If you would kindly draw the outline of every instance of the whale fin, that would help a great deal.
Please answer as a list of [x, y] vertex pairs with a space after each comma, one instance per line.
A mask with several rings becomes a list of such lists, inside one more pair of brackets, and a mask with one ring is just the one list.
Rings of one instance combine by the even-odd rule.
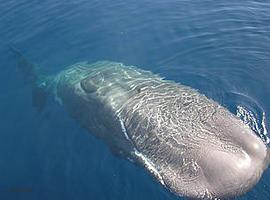
[[11, 45], [10, 44], [10, 49], [15, 56], [17, 60], [18, 64], [18, 68], [21, 70], [24, 75], [27, 82], [31, 84], [32, 90], [32, 104], [39, 112], [42, 111], [46, 104], [48, 95], [46, 89], [43, 85], [39, 84], [41, 82], [42, 78], [42, 77], [39, 71], [39, 67], [28, 61], [22, 54], [18, 49]]

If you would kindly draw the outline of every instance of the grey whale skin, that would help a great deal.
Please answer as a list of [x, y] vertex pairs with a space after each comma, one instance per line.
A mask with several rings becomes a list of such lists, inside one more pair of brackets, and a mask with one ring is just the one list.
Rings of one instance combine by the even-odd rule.
[[217, 199], [232, 198], [243, 194], [253, 187], [259, 180], [269, 163], [269, 150], [265, 144], [248, 126], [222, 106], [191, 88], [162, 78], [152, 73], [133, 66], [125, 66], [120, 63], [105, 61], [101, 61], [92, 64], [85, 62], [75, 64], [62, 71], [58, 74], [41, 80], [33, 79], [37, 84], [36, 88], [47, 93], [51, 93], [60, 104], [65, 106], [72, 117], [91, 133], [105, 141], [113, 151], [142, 165], [157, 178], [159, 182], [176, 195], [193, 199]]

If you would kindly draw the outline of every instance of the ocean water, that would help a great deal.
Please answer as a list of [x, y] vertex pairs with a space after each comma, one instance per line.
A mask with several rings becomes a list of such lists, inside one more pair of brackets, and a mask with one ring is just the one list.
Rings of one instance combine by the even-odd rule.
[[[9, 45], [14, 45], [32, 62], [40, 66], [46, 73], [55, 73], [76, 62], [83, 61], [111, 60], [137, 66], [158, 73], [162, 76], [197, 89], [238, 115], [256, 131], [263, 139], [267, 138], [267, 129], [269, 129], [270, 105], [270, 2], [259, 0], [220, 1], [178, 0], [117, 0], [113, 1], [105, 0], [0, 0], [0, 155], [0, 199], [41, 199], [61, 199], [74, 200], [87, 199], [114, 200], [123, 199], [136, 200], [140, 199], [171, 200], [181, 199], [170, 193], [160, 185], [141, 167], [113, 155], [105, 144], [81, 128], [68, 115], [64, 108], [56, 104], [51, 100], [43, 112], [39, 114], [31, 105], [31, 88], [16, 66], [16, 59], [9, 50]], [[270, 172], [269, 168], [255, 187], [239, 200], [270, 200]]]

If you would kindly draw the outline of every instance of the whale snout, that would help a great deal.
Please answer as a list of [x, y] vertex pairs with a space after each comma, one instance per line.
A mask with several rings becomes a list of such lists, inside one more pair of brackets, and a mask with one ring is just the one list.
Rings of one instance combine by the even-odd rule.
[[259, 180], [264, 170], [269, 163], [269, 155], [266, 159], [259, 160], [245, 152], [237, 153], [239, 154], [234, 155], [224, 152], [214, 151], [208, 154], [208, 159], [213, 161], [206, 163], [202, 162], [201, 165], [204, 174], [206, 185], [209, 185], [209, 192], [215, 196], [221, 198], [227, 198], [241, 195], [246, 192], [254, 186]]
[[[174, 169], [174, 173], [168, 170], [163, 174], [163, 179], [168, 187], [168, 188], [181, 196], [182, 195], [194, 199], [227, 199], [242, 195], [252, 188], [260, 179], [265, 169], [268, 168], [270, 161], [270, 151], [268, 146], [251, 130], [247, 127], [239, 123], [238, 125], [227, 129], [221, 146], [218, 142], [210, 144], [205, 141], [205, 144], [202, 143], [200, 150], [196, 152], [197, 158], [190, 166], [186, 176], [175, 176], [181, 168], [172, 168], [176, 165], [169, 166], [168, 169]], [[183, 188], [183, 182], [188, 183], [187, 187]], [[195, 174], [196, 174], [196, 177], [191, 177]], [[191, 170], [197, 171], [195, 173]]]
[[249, 129], [249, 133], [243, 134], [241, 139], [237, 137], [237, 133], [235, 133], [234, 138], [236, 142], [240, 148], [235, 152], [231, 152], [214, 149], [210, 149], [206, 152], [204, 157], [199, 161], [199, 165], [200, 165], [203, 172], [205, 185], [210, 193], [215, 197], [222, 198], [228, 198], [238, 196], [243, 194], [252, 188], [260, 179], [264, 171], [268, 167], [270, 160], [270, 151], [268, 147], [263, 143], [261, 139], [257, 136]]
[[255, 164], [256, 163], [258, 167], [262, 167], [263, 170], [267, 168], [270, 162], [270, 150], [264, 142], [250, 130], [243, 138], [241, 142], [243, 146], [243, 149], [246, 153], [252, 160]]

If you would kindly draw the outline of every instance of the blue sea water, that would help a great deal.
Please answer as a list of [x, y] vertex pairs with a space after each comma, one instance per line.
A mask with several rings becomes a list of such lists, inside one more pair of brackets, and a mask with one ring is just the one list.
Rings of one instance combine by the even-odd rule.
[[[92, 199], [109, 200], [127, 199], [131, 200], [146, 199], [174, 200], [179, 199], [161, 186], [141, 167], [113, 155], [105, 144], [84, 130], [70, 118], [64, 108], [50, 101], [42, 113], [38, 113], [31, 105], [31, 88], [16, 66], [16, 59], [9, 50], [9, 45], [13, 43], [31, 61], [48, 73], [55, 73], [76, 62], [83, 61], [111, 60], [137, 66], [158, 73], [167, 78], [195, 88], [226, 107], [235, 114], [239, 113], [239, 107], [254, 114], [254, 118], [247, 121], [257, 124], [256, 131], [265, 133], [269, 128], [270, 106], [270, 2], [259, 0], [222, 0], [218, 1], [210, 0], [201, 1], [197, 0], [116, 0], [112, 1], [108, 0], [0, 0], [0, 155], [0, 199], [52, 199], [65, 199], [69, 200]], [[270, 170], [268, 169], [256, 187], [239, 199], [244, 200], [270, 200]]]

